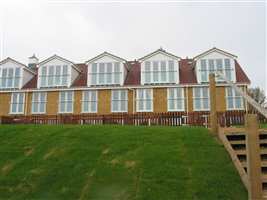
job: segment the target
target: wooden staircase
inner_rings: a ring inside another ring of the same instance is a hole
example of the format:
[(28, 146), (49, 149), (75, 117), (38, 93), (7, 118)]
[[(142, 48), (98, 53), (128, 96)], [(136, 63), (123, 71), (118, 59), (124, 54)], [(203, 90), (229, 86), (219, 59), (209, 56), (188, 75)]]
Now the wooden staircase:
[[(226, 149), (231, 157), (234, 164), (237, 169), (242, 181), (243, 181), (244, 185), (248, 188), (247, 164), (246, 138), (246, 133), (244, 128), (220, 128), (219, 131), (219, 136)], [(259, 129), (260, 148), (261, 164), (261, 171), (262, 191), (263, 199), (267, 199), (267, 129)]]

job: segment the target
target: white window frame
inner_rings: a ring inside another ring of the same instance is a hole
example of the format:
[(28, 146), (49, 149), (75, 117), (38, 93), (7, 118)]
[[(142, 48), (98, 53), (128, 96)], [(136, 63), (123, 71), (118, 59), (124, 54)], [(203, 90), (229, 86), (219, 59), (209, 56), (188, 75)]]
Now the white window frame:
[[(226, 109), (229, 110), (245, 110), (244, 101), (243, 97), (241, 97), (243, 96), (237, 93), (239, 92), (236, 92), (234, 88), (229, 87), (225, 87), (225, 93)], [(239, 108), (236, 107), (236, 100), (237, 98), (241, 99), (241, 107)], [(228, 103), (229, 98), (232, 98), (233, 104), (233, 108), (229, 108), (229, 101)], [(230, 88), (232, 91), (233, 96), (229, 96), (228, 89)]]
[[(183, 111), (185, 110), (185, 101), (184, 92), (184, 88), (180, 87), (174, 87), (172, 88), (168, 88), (167, 91), (167, 96), (168, 112)], [(182, 102), (182, 108), (180, 109), (177, 108), (177, 100), (181, 100)], [(170, 90), (175, 90), (174, 95), (175, 95), (173, 99), (170, 99)], [(170, 107), (170, 100), (174, 100), (175, 102), (174, 107), (176, 108), (172, 109)], [(177, 95), (177, 90), (181, 90), (181, 95), (183, 96), (179, 97)]]
[[(10, 109), (9, 113), (12, 114), (24, 114), (25, 100), (25, 93), (21, 92), (16, 92), (11, 94)], [(17, 102), (13, 102), (13, 96), (14, 94), (23, 95), (23, 102), (21, 103), (18, 102), (19, 96), (17, 96), (16, 101)], [(20, 112), (18, 112), (18, 104), (22, 104), (22, 111)], [(15, 104), (16, 104), (16, 112), (13, 112), (12, 109), (12, 105)]]
[[(128, 91), (127, 89), (124, 89), (120, 90), (112, 90), (111, 101), (111, 112), (116, 113), (128, 112)], [(118, 111), (114, 110), (114, 107), (113, 102), (116, 101), (118, 102), (118, 108), (120, 109), (116, 110)], [(115, 100), (114, 97), (114, 92), (118, 92), (118, 100)], [(122, 106), (123, 101), (124, 102), (126, 102), (126, 105), (125, 110), (121, 110)], [(127, 93), (125, 95), (126, 99), (122, 99), (122, 92), (123, 92)]]
[[(38, 80), (38, 84), (39, 88), (43, 88), (60, 87), (68, 87), (69, 85), (71, 73), (70, 75), (70, 66), (66, 64), (60, 65), (60, 64), (58, 65), (44, 65), (40, 67), (39, 66), (38, 72), (39, 70)], [(60, 69), (60, 74), (58, 75), (56, 74), (56, 70), (59, 65)], [(67, 75), (63, 74), (64, 70), (63, 70), (65, 66), (67, 69)], [(49, 79), (50, 75), (52, 78), (52, 83), (53, 84), (49, 85)], [(53, 74), (49, 75), (49, 71), (52, 67), (53, 69)], [(63, 78), (66, 77), (66, 84), (63, 84)], [(45, 78), (45, 85), (42, 85), (42, 79)], [(45, 75), (43, 75), (43, 70), (44, 66), (46, 68), (45, 73)], [(56, 84), (56, 83), (59, 78), (59, 84)]]
[[(148, 88), (144, 89), (137, 89), (136, 92), (136, 111), (139, 112), (153, 112), (153, 89), (151, 88)], [(150, 110), (146, 108), (146, 104), (144, 102), (144, 108), (142, 111), (139, 107), (139, 101), (143, 101), (145, 102), (149, 100), (150, 102), (151, 100), (151, 108)], [(151, 97), (152, 98), (147, 100), (147, 97), (146, 99), (145, 95), (146, 92), (144, 91), (149, 91)], [(142, 91), (143, 95), (141, 96), (145, 97), (145, 98), (141, 99), (139, 96), (139, 91)]]
[[(221, 72), (225, 77), (226, 75), (226, 71), (230, 71), (231, 75), (231, 80), (229, 81), (235, 81), (235, 68), (231, 58), (226, 58), (228, 57), (224, 58), (204, 58), (199, 60), (199, 74), (198, 72), (200, 82), (203, 83), (208, 83), (209, 81), (209, 74), (212, 73), (215, 71), (219, 71), (217, 67), (217, 60), (221, 60), (222, 64)], [(202, 67), (202, 61), (206, 63), (206, 70), (205, 70), (207, 74), (207, 79), (205, 80), (202, 79), (202, 74), (203, 70), (201, 69)], [(210, 70), (210, 66), (209, 64), (211, 60), (213, 61), (214, 65), (214, 70)], [(225, 61), (228, 59), (230, 64), (230, 68), (227, 69), (225, 63)], [(216, 82), (224, 82), (224, 80), (218, 77), (216, 77)]]
[[(33, 92), (32, 95), (31, 113), (34, 114), (45, 114), (46, 112), (47, 97), (47, 93), (45, 92)], [(40, 111), (41, 103), (42, 103), (46, 104), (44, 106), (44, 111), (42, 112)], [(33, 108), (33, 104), (36, 103), (37, 105), (37, 111), (32, 111), (34, 110)], [(44, 94), (45, 96), (45, 100), (43, 101), (41, 101), (41, 94)], [(37, 100), (36, 102), (34, 96), (37, 95)]]
[[(193, 110), (196, 111), (209, 111), (210, 109), (210, 94), (209, 87), (193, 87)], [(195, 105), (195, 101), (196, 99), (200, 99), (201, 108), (196, 108)], [(203, 88), (207, 88), (208, 92), (207, 91), (208, 97), (204, 97), (203, 94)], [(200, 93), (200, 97), (196, 97), (196, 93), (195, 95), (196, 91), (195, 92), (196, 88), (200, 89), (201, 90)], [(203, 99), (208, 99), (208, 108), (204, 108), (204, 103)]]
[[(111, 61), (109, 62), (94, 62), (89, 64), (88, 77), (88, 86), (107, 85), (122, 85), (124, 80), (123, 75), (124, 74), (123, 69), (123, 63), (118, 61)], [(101, 72), (102, 75), (103, 73), (103, 77), (104, 81), (100, 83), (100, 65), (104, 65), (104, 72)], [(93, 84), (92, 81), (92, 77), (93, 73), (96, 77), (96, 83)], [(119, 82), (117, 83), (115, 83), (116, 75), (117, 74), (119, 74)], [(92, 67), (93, 65), (97, 65), (96, 66), (97, 71), (95, 72), (92, 71)], [(111, 82), (108, 82), (107, 77), (111, 72)], [(119, 67), (119, 71), (117, 72), (115, 72), (115, 65), (117, 65), (117, 63)], [(111, 66), (111, 71), (108, 72), (108, 68), (110, 68)]]
[[(98, 111), (98, 91), (96, 90), (84, 90), (82, 93), (82, 113), (97, 113)], [(91, 103), (96, 103), (96, 111), (92, 111), (91, 108)], [(92, 92), (95, 92), (96, 94), (96, 101), (93, 101), (92, 98)], [(84, 104), (87, 103), (88, 103), (88, 109), (89, 107), (88, 111), (85, 111), (84, 108)], [(85, 92), (86, 92), (90, 93), (88, 95), (89, 99), (87, 101), (85, 98)]]
[[(21, 88), (22, 72), (22, 68), (20, 67), (1, 67), (0, 70), (0, 89), (18, 88)], [(17, 77), (16, 74), (16, 69), (19, 69), (19, 74)], [(7, 72), (5, 77), (3, 77), (3, 71), (6, 70), (6, 72)], [(9, 77), (9, 71), (12, 70), (13, 70), (11, 77)], [(18, 80), (18, 84), (15, 88), (15, 82), (17, 78)], [(3, 79), (5, 79), (5, 87), (3, 87), (2, 82), (3, 84)], [(11, 86), (8, 86), (9, 79), (11, 79)]]
[[(179, 61), (171, 60), (147, 60), (142, 63), (141, 72), (141, 76), (142, 84), (155, 84), (172, 83), (173, 84), (178, 83), (179, 77), (178, 78), (179, 70), (179, 65), (175, 63)], [(170, 81), (170, 74), (172, 74), (174, 75), (174, 79), (171, 83)], [(162, 80), (162, 73), (166, 73), (166, 79), (164, 80)], [(170, 67), (170, 62), (174, 63), (173, 64), (173, 69), (171, 72)], [(154, 63), (157, 63), (158, 67), (156, 71), (154, 69)], [(162, 71), (162, 63), (165, 63), (165, 71)], [(157, 73), (157, 80), (154, 79), (154, 74)], [(146, 67), (149, 62), (149, 70), (146, 70)], [(150, 77), (148, 82), (146, 79), (146, 75)]]
[[(74, 105), (74, 91), (60, 91), (59, 94), (59, 98), (58, 109), (58, 113), (64, 114), (65, 113), (73, 113), (74, 107), (73, 109)], [(67, 103), (65, 102), (70, 102), (67, 100), (67, 96), (69, 95), (65, 95), (68, 93), (70, 93), (68, 92), (72, 93), (72, 97), (71, 104), (72, 102), (71, 106), (72, 104), (71, 109), (72, 107), (71, 111), (66, 111), (67, 109)], [(61, 103), (65, 103), (65, 105), (64, 111), (60, 111)], [(64, 98), (64, 100), (61, 99), (61, 93), (65, 93)]]

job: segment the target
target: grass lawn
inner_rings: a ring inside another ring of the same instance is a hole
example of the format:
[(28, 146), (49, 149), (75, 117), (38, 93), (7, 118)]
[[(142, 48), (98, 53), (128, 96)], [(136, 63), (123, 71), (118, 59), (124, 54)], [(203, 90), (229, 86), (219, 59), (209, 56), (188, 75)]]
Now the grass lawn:
[(55, 126), (44, 125), (40, 126), (28, 125), (1, 125), (0, 130), (0, 199), (55, 200), (71, 200), (75, 199), (104, 200), (154, 200), (201, 199), (205, 200), (228, 199), (238, 200), (247, 199), (247, 193), (224, 147), (203, 128), (175, 127), (145, 127), (123, 126), (77, 126), (73, 125)]

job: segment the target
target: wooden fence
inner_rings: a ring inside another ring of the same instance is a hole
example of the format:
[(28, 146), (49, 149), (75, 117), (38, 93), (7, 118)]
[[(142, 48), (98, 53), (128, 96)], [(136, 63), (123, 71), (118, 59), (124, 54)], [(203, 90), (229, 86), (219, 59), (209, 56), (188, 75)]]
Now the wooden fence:
[[(200, 126), (209, 127), (210, 119), (209, 112), (170, 112), (166, 113), (150, 113), (120, 114), (99, 115), (93, 114), (69, 115), (41, 115), (19, 116), (5, 116), (1, 117), (1, 123), (4, 124), (109, 124), (132, 125), (154, 125), (177, 126), (187, 125), (196, 126)], [(217, 112), (217, 116), (218, 122), (221, 127), (226, 127), (238, 125), (244, 125), (246, 111), (228, 111), (226, 112)], [(266, 118), (258, 114), (259, 121), (262, 123), (267, 123)]]

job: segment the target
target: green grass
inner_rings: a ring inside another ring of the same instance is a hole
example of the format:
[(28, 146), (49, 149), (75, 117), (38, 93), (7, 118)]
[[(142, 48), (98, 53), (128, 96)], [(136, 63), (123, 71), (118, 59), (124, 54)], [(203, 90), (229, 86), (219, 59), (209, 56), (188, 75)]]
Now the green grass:
[(224, 147), (203, 128), (173, 127), (93, 126), (76, 126), (66, 125), (62, 126), (2, 125), (0, 129), (0, 199), (55, 200), (68, 200), (79, 199), (102, 200), (154, 200), (201, 199), (205, 200), (228, 199), (240, 200), (247, 199), (247, 193)]

